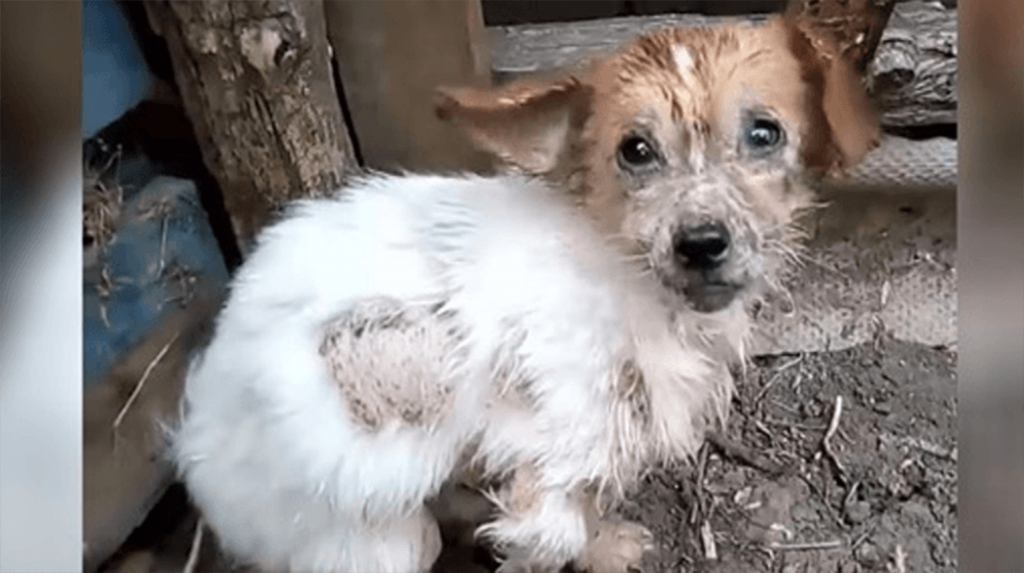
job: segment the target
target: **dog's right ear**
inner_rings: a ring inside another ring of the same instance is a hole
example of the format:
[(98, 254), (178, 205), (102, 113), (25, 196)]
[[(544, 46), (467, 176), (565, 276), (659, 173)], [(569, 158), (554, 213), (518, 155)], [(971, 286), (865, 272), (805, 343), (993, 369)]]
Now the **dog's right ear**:
[(808, 76), (818, 78), (820, 94), (820, 106), (829, 127), (831, 153), (821, 160), (819, 165), (810, 165), (829, 171), (842, 171), (858, 163), (868, 152), (879, 144), (881, 131), (878, 115), (871, 103), (860, 77), (838, 47), (832, 37), (812, 25), (811, 21), (790, 14), (784, 17), (784, 21), (791, 31), (791, 46), (805, 68), (811, 71)]
[(434, 110), (439, 118), (453, 123), (465, 131), (477, 147), (498, 157), (511, 166), (532, 174), (542, 174), (551, 171), (557, 164), (565, 148), (571, 130), (581, 122), (588, 108), (591, 90), (577, 78), (570, 76), (548, 81), (536, 80), (523, 80), (494, 88), (461, 87), (457, 88), (439, 88)]

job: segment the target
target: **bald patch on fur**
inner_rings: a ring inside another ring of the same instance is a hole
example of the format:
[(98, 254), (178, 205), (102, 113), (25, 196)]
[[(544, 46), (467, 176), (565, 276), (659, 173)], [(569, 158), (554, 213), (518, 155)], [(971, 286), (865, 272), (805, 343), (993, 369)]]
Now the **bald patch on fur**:
[(454, 399), (453, 389), (448, 379), (447, 359), (451, 356), (454, 343), (450, 322), (422, 307), (403, 306), (386, 298), (365, 301), (327, 325), (319, 351), (355, 422), (370, 431), (397, 425), (427, 427), (436, 425), (450, 412)]

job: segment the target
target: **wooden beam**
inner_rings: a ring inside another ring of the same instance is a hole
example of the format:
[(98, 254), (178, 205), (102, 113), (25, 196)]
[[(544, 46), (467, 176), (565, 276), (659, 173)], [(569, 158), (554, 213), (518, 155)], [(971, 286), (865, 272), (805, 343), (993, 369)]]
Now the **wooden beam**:
[(492, 160), (474, 149), (467, 140), (452, 127), (437, 119), (433, 105), (435, 89), (441, 85), (486, 85), (489, 81), (490, 54), (479, 0), (410, 0), (398, 2), (328, 1), (326, 7), (329, 34), (361, 158), (367, 167), (385, 170), (403, 169), (422, 170), (487, 170)]
[[(914, 1), (896, 3), (888, 24), (882, 32), (873, 58), (867, 66), (866, 81), (880, 109), (884, 127), (898, 127), (956, 123), (956, 51), (957, 39), (956, 10), (945, 8), (939, 3)], [(763, 21), (766, 15), (742, 17), (722, 17), (693, 14), (665, 14), (656, 16), (615, 18), (588, 21), (489, 27), (488, 31), (494, 45), (492, 71), (496, 81), (502, 82), (533, 73), (568, 67), (596, 54), (613, 50), (623, 42), (637, 35), (670, 26), (718, 26), (730, 23)], [(849, 41), (848, 50), (868, 53), (869, 37), (877, 27), (860, 28), (865, 35), (859, 43), (855, 33)]]
[(635, 36), (666, 27), (677, 26), (689, 27), (700, 26), (713, 26), (740, 21), (763, 21), (767, 16), (761, 15), (744, 18), (708, 16), (697, 14), (665, 14), (656, 16), (626, 17), (567, 22), (488, 27), (492, 44), (492, 73), (497, 81), (502, 82), (533, 73), (569, 67), (589, 57), (613, 50)]
[(883, 125), (905, 127), (940, 124), (956, 124), (957, 118), (958, 35), (957, 12), (936, 2), (913, 1), (897, 4), (889, 24), (882, 36), (874, 58), (868, 70), (868, 78), (873, 94), (883, 114)]
[(167, 42), (176, 80), (207, 166), (220, 185), (242, 255), (276, 206), (291, 199), (324, 193), (342, 184), (348, 173), (357, 167), (332, 76), (322, 1), (272, 0), (261, 2), (236, 2), (163, 0), (145, 3), (150, 24)]

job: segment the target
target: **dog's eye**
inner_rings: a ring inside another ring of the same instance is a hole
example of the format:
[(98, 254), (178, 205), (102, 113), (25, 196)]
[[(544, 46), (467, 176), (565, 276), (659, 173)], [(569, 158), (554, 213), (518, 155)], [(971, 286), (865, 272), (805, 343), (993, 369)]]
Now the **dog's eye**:
[(649, 165), (657, 159), (657, 155), (652, 145), (646, 140), (639, 136), (630, 136), (620, 144), (618, 153), (621, 159), (630, 166), (637, 167), (641, 167)]
[(784, 134), (780, 125), (773, 120), (764, 118), (757, 118), (750, 122), (744, 134), (746, 144), (752, 149), (758, 151), (768, 151), (774, 148), (780, 144), (784, 138)]

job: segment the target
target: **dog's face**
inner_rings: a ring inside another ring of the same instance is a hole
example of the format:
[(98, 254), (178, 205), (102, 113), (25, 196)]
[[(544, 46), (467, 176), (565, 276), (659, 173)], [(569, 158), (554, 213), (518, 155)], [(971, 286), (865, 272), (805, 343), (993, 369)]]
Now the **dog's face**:
[(445, 90), (438, 107), (439, 115), (462, 125), (477, 143), (521, 170), (546, 176), (568, 191), (608, 237), (616, 241), (669, 291), (679, 295), (700, 312), (718, 311), (770, 281), (792, 253), (798, 234), (793, 223), (798, 212), (812, 205), (812, 195), (801, 182), (807, 174), (845, 168), (856, 162), (877, 141), (878, 125), (858, 79), (824, 39), (813, 36), (792, 21), (777, 18), (759, 27), (665, 30), (641, 38), (616, 55), (594, 61), (585, 72), (549, 81), (524, 81), (492, 90)]

